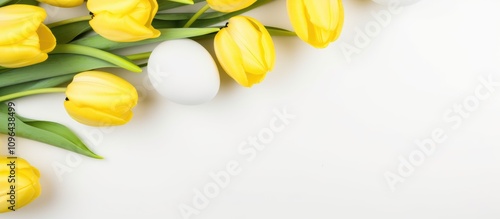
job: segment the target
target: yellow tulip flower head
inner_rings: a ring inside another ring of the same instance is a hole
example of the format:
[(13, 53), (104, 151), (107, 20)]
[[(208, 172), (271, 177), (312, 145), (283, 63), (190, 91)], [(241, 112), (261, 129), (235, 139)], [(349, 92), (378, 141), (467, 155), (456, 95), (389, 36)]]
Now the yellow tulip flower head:
[(267, 73), (273, 69), (275, 61), (275, 48), (271, 36), (264, 26), (258, 20), (245, 16), (236, 16), (229, 19), (227, 25), (216, 34), (214, 42), (214, 49), (219, 62), (227, 74), (235, 80), (241, 85), (248, 87), (260, 82), (264, 79)]
[(137, 104), (138, 98), (138, 94), (134, 86), (125, 80), (115, 75), (109, 73), (98, 71), (90, 71), (77, 74), (67, 88), (66, 93), (67, 98), (64, 104), (66, 110), (71, 117), (80, 123), (91, 126), (107, 126), (122, 125), (130, 121), (133, 115), (132, 108)]
[(207, 4), (214, 10), (222, 12), (232, 12), (240, 10), (248, 7), (257, 1), (255, 0), (206, 0)]
[(84, 0), (37, 0), (37, 1), (48, 4), (54, 6), (67, 8), (71, 7), (75, 7), (83, 4)]
[(287, 0), (287, 6), (288, 12), (293, 28), (300, 39), (317, 48), (325, 48), (330, 43), (336, 40), (339, 36), (341, 32), (344, 20), (344, 13), (341, 0)]
[(115, 42), (133, 42), (151, 38), (155, 38), (160, 36), (160, 32), (153, 27), (151, 23), (158, 9), (158, 4), (156, 0), (88, 0), (87, 7), (93, 15), (90, 24), (94, 31), (103, 37)]
[(0, 35), (0, 66), (10, 68), (16, 68), (36, 64), (45, 61), (48, 57), (47, 53), (53, 50), (56, 44), (56, 40), (49, 28), (42, 23), (47, 15), (43, 8), (35, 6), (20, 4), (8, 5), (0, 8), (0, 30), (3, 32)]
[(41, 186), (39, 182), (40, 175), (39, 171), (25, 160), (21, 158), (14, 158), (0, 157), (0, 213), (8, 212), (22, 208), (38, 197), (41, 192)]

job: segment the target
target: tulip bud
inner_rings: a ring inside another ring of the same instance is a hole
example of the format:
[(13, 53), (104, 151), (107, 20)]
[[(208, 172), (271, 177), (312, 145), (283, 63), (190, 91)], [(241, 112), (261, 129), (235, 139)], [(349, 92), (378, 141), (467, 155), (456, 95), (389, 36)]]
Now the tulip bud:
[(254, 84), (261, 82), (265, 77), (267, 73), (273, 69), (275, 61), (275, 48), (271, 36), (264, 26), (258, 21), (250, 17), (242, 16), (235, 16), (230, 19), (227, 25), (216, 34), (214, 41), (214, 47), (216, 55), (221, 65), (225, 72), (240, 84), (246, 87), (250, 87)]
[(48, 57), (47, 53), (53, 50), (56, 44), (56, 40), (50, 29), (42, 23), (47, 15), (44, 9), (40, 7), (21, 4), (5, 6), (0, 8), (0, 30), (3, 32), (0, 35), (0, 66), (10, 68), (16, 68), (36, 64), (45, 61)]
[(2, 213), (20, 209), (28, 204), (39, 196), (41, 192), (41, 187), (39, 181), (40, 173), (36, 168), (32, 166), (25, 160), (21, 158), (14, 158), (0, 157), (0, 213)]
[(159, 37), (161, 33), (152, 26), (152, 21), (158, 9), (158, 4), (156, 0), (129, 0), (125, 1), (121, 0), (88, 0), (87, 5), (93, 16), (90, 24), (94, 31), (103, 37), (115, 42), (133, 42), (151, 38)]
[(341, 0), (287, 0), (288, 15), (289, 15), (293, 28), (300, 39), (317, 48), (325, 48), (330, 43), (336, 40), (339, 36), (342, 29), (344, 18), (343, 6)]
[(128, 122), (132, 118), (133, 114), (131, 110), (137, 103), (138, 99), (138, 95), (135, 87), (125, 80), (119, 77), (109, 73), (98, 71), (89, 71), (77, 74), (67, 88), (66, 93), (67, 98), (64, 104), (66, 110), (71, 117), (80, 123), (91, 126), (105, 126), (122, 125)]
[(37, 0), (37, 1), (48, 4), (53, 6), (60, 7), (68, 8), (71, 7), (75, 7), (83, 4), (84, 0)]
[(207, 0), (207, 4), (214, 10), (222, 12), (232, 12), (240, 10), (248, 7), (257, 1), (255, 0)]

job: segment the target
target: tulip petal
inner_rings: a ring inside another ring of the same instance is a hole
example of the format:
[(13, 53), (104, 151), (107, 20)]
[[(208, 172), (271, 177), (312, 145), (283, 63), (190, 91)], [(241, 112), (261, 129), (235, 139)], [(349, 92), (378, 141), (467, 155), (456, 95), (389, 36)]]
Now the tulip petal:
[(0, 36), (0, 45), (8, 45), (17, 43), (27, 38), (35, 32), (38, 28), (46, 16), (46, 12), (43, 8), (29, 5), (14, 4), (8, 6), (0, 7), (0, 30), (8, 30)]
[(102, 36), (110, 40), (120, 42), (132, 42), (150, 38), (155, 38), (159, 36), (160, 32), (152, 27), (148, 27), (143, 24), (139, 23), (134, 19), (128, 16), (123, 17), (119, 16), (115, 16), (107, 12), (101, 12), (101, 14), (95, 16), (90, 22), (90, 24), (95, 31)]
[(132, 11), (131, 10), (129, 14), (126, 15), (134, 19), (137, 23), (145, 26), (150, 19), (151, 5), (150, 1), (139, 1)]
[(343, 24), (344, 14), (341, 0), (317, 0), (313, 1), (299, 0), (288, 0), (287, 3), (288, 13), (293, 26), (300, 39), (318, 48), (324, 48), (331, 42), (335, 41), (339, 37)]
[(248, 83), (250, 85), (246, 87), (250, 87), (255, 84), (259, 83), (265, 79), (266, 75), (267, 74), (254, 75), (256, 74), (248, 74), (247, 77)]
[(259, 28), (246, 17), (242, 16), (237, 16), (230, 19), (227, 30), (233, 39), (240, 49), (242, 57), (244, 68), (247, 73), (256, 74), (263, 74), (267, 73), (266, 65), (263, 62), (262, 57), (264, 57), (261, 44), (261, 32), (258, 32)]
[(275, 57), (275, 48), (271, 36), (265, 27), (257, 20), (253, 18), (245, 16), (236, 16), (229, 19), (227, 27), (221, 29), (217, 34), (214, 41), (216, 54), (219, 61), (226, 72), (229, 75), (240, 84), (246, 87), (250, 87), (254, 84), (261, 82), (269, 71), (274, 67)]
[(160, 31), (156, 30), (151, 24), (158, 9), (158, 3), (154, 0), (90, 0), (87, 4), (88, 9), (94, 14), (94, 18), (89, 22), (93, 29), (100, 35), (110, 40), (118, 42), (133, 42), (160, 36)]
[(128, 92), (135, 93), (135, 88), (129, 83), (125, 80), (115, 75), (106, 72), (98, 71), (88, 71), (80, 73), (74, 77), (73, 82), (74, 84), (81, 83), (86, 83), (94, 85), (101, 85), (110, 88), (109, 90), (117, 91), (115, 92), (119, 93), (124, 93)]
[(150, 4), (150, 14), (149, 18), (144, 25), (145, 25), (149, 28), (154, 29), (152, 25), (152, 20), (153, 22), (154, 18), (158, 11), (158, 2), (155, 0), (149, 0)]
[(94, 106), (98, 106), (104, 111), (116, 112), (118, 114), (123, 114), (131, 110), (137, 103), (137, 91), (130, 83), (114, 75), (108, 73), (96, 71), (89, 72), (86, 72), (76, 75), (70, 85), (68, 85), (66, 93), (69, 100), (77, 100), (79, 107)]
[(84, 0), (36, 0), (40, 2), (41, 2), (54, 6), (67, 8), (71, 7), (75, 7), (83, 4)]
[(257, 1), (255, 0), (207, 0), (207, 4), (214, 10), (222, 12), (232, 12), (240, 10), (248, 7)]
[(0, 213), (10, 211), (8, 208), (10, 205), (8, 201), (11, 197), (6, 193), (10, 193), (11, 187), (10, 183), (7, 179), (9, 175), (10, 175), (10, 168), (11, 168), (8, 164), (15, 161), (16, 172), (15, 177), (15, 200), (16, 198), (15, 209), (17, 210), (28, 204), (39, 196), (41, 192), (41, 187), (39, 181), (40, 176), (39, 172), (36, 168), (31, 166), (27, 161), (19, 157), (14, 159), (5, 157), (0, 157), (0, 177), (5, 177), (6, 180), (0, 181)]
[(45, 25), (42, 23), (39, 27), (37, 31), (38, 37), (39, 38), (40, 50), (45, 53), (49, 53), (50, 52), (55, 48), (56, 44), (56, 39), (49, 28)]
[(263, 64), (264, 67), (266, 72), (270, 71), (274, 68), (275, 58), (275, 49), (273, 41), (271, 36), (265, 27), (259, 22), (255, 19), (250, 17), (246, 18), (256, 27), (257, 27), (260, 33), (260, 38), (259, 40), (260, 44), (261, 54), (263, 58), (260, 59)]
[(88, 10), (95, 14), (98, 14), (102, 12), (110, 12), (114, 14), (118, 14), (125, 15), (132, 11), (137, 5), (139, 1), (137, 0), (90, 0), (87, 2), (87, 6)]
[(51, 51), (56, 46), (55, 38), (51, 32), (42, 22), (46, 18), (46, 13), (43, 8), (29, 5), (16, 4), (3, 7), (0, 8), (0, 29), (7, 30), (4, 35), (0, 36), (0, 66), (11, 68), (23, 67), (29, 65), (36, 64), (44, 61), (49, 57), (46, 53)]
[(302, 0), (287, 0), (287, 5), (288, 13), (289, 17), (295, 31), (299, 38), (306, 42), (309, 42), (309, 25), (307, 21), (308, 14), (306, 13), (305, 6)]
[(228, 32), (227, 28), (222, 28), (216, 35), (214, 41), (214, 49), (217, 57), (222, 67), (228, 75), (236, 81), (243, 86), (248, 87), (252, 85), (248, 81), (247, 76), (243, 67), (243, 61), (240, 49)]
[[(77, 102), (76, 105), (83, 108), (93, 106), (98, 108), (103, 111), (109, 112), (113, 112), (117, 114), (122, 114), (126, 113), (132, 109), (136, 104), (136, 102), (132, 102), (134, 95), (132, 94), (116, 92), (110, 92), (111, 89), (103, 86), (96, 86), (92, 87), (92, 85), (86, 86), (79, 85), (76, 89), (86, 89), (85, 92), (79, 91), (81, 92), (74, 91), (74, 89), (67, 90), (69, 102)], [(86, 92), (90, 89), (93, 92)]]
[(97, 15), (104, 12), (110, 13), (116, 16), (129, 16), (135, 19), (137, 23), (144, 25), (151, 25), (151, 23), (158, 10), (158, 4), (156, 0), (108, 0), (104, 1), (88, 1), (87, 6), (92, 13)]
[[(331, 42), (338, 38), (341, 28), (338, 26), (343, 24), (343, 10), (341, 1), (317, 0), (319, 1), (311, 1), (311, 2), (308, 8), (308, 13), (316, 16), (311, 16), (310, 20), (314, 27), (316, 27), (314, 35), (318, 43), (319, 47), (325, 47)], [(326, 17), (331, 19), (325, 19)]]
[(39, 196), (41, 192), (41, 187), (39, 181), (39, 177), (33, 172), (31, 167), (16, 172), (16, 176), (17, 178), (16, 183), (17, 183), (16, 187), (18, 188), (16, 196), (18, 197), (16, 201), (16, 209), (22, 208), (28, 204), (33, 200)]
[(24, 41), (23, 40), (23, 44), (16, 45), (0, 46), (0, 66), (11, 68), (16, 68), (34, 64), (39, 63), (44, 61), (48, 58), (47, 54), (42, 52), (38, 47), (38, 35), (34, 34)]
[(133, 116), (133, 112), (129, 111), (122, 114), (115, 115), (113, 112), (108, 112), (95, 109), (88, 107), (83, 107), (74, 103), (75, 102), (71, 101), (65, 101), (64, 105), (69, 115), (75, 120), (80, 123), (91, 126), (110, 126), (121, 125), (125, 124), (130, 121)]
[(309, 17), (309, 21), (316, 27), (326, 30), (333, 29), (334, 24), (338, 23), (338, 18), (334, 17), (332, 13), (336, 13), (334, 12), (339, 10), (335, 10), (337, 5), (333, 2), (337, 2), (334, 0), (315, 0), (308, 3), (305, 8)]
[(133, 114), (131, 110), (137, 103), (138, 95), (136, 89), (128, 82), (114, 75), (108, 73), (97, 71), (90, 71), (81, 73), (76, 75), (73, 80), (68, 86), (66, 92), (67, 100), (64, 105), (69, 115), (78, 122), (88, 125), (95, 126), (121, 125), (126, 123), (132, 118)]

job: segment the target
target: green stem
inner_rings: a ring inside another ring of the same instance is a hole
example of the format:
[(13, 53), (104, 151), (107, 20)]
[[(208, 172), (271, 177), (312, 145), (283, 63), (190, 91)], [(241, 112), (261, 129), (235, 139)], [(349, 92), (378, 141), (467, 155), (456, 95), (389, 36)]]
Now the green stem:
[(186, 28), (190, 27), (200, 16), (210, 8), (208, 4), (204, 4), (206, 5), (204, 6), (197, 12), (188, 21), (183, 27)]
[(2, 96), (0, 96), (0, 102), (26, 96), (38, 94), (54, 93), (65, 92), (66, 90), (66, 88), (41, 88), (43, 89), (39, 89), (24, 91), (15, 93)]
[(143, 60), (144, 59), (148, 59), (152, 53), (153, 52), (146, 52), (142, 53), (134, 54), (126, 56), (125, 57), (133, 61)]
[(94, 57), (108, 62), (116, 65), (133, 72), (140, 72), (143, 70), (133, 63), (117, 55), (98, 49), (92, 47), (84, 46), (73, 44), (58, 44), (55, 48), (50, 54), (66, 53), (84, 55)]
[(91, 20), (92, 16), (91, 15), (87, 15), (85, 16), (77, 17), (64, 20), (48, 24), (47, 27), (51, 28), (68, 24), (73, 23), (75, 23), (81, 21)]

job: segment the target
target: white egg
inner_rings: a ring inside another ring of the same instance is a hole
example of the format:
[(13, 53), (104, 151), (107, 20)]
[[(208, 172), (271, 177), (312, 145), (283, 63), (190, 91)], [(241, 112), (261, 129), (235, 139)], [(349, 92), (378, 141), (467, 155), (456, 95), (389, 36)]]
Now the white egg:
[(193, 105), (205, 103), (213, 99), (218, 92), (220, 85), (220, 80), (217, 65), (208, 51), (198, 43), (189, 39), (179, 39), (166, 41), (158, 45), (153, 51), (149, 59), (147, 69), (149, 78), (151, 83), (157, 92), (169, 100), (180, 104)]

